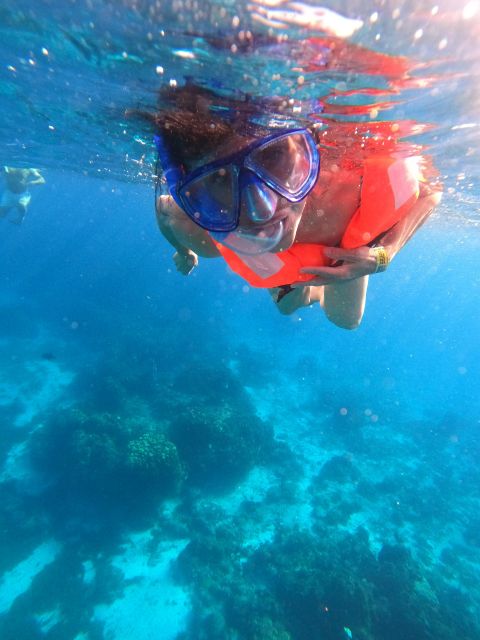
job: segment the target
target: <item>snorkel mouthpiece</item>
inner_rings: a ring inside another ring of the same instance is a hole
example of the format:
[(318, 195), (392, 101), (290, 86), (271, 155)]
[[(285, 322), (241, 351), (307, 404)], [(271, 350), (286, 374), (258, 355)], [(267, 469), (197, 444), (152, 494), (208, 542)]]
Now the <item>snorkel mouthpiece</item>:
[(211, 232), (211, 236), (217, 241), (239, 254), (252, 256), (267, 253), (273, 249), (280, 241), (283, 235), (284, 227), (284, 222), (281, 220), (276, 223), (272, 223), (264, 228), (258, 229), (247, 230), (239, 228), (232, 232), (221, 233), (219, 232)]

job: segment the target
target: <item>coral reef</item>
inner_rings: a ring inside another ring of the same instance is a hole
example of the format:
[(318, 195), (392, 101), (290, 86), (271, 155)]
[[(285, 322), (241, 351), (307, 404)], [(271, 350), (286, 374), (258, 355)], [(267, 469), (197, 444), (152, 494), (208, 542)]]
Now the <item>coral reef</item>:
[(138, 437), (129, 441), (127, 449), (127, 467), (138, 480), (144, 480), (170, 494), (178, 490), (185, 476), (185, 471), (178, 454), (177, 448), (162, 433), (150, 431), (142, 434)]
[[(237, 372), (254, 379), (254, 358), (203, 364), (200, 350), (192, 356), (192, 367), (171, 361), (157, 368), (162, 353), (155, 352), (154, 366), (132, 342), (126, 355), (112, 350), (111, 359), (98, 368), (103, 378), (97, 383), (93, 369), (79, 381), (77, 403), (64, 410), (53, 408), (34, 427), (23, 447), (41, 481), (35, 495), (22, 494), (18, 481), (1, 485), (6, 533), (0, 540), (0, 565), (5, 571), (28, 555), (37, 534), (59, 538), (66, 550), (37, 580), (0, 624), (1, 638), (43, 637), (37, 618), (55, 612), (63, 590), (75, 595), (48, 637), (103, 637), (104, 630), (94, 615), (99, 603), (123, 598), (132, 584), (142, 583), (136, 575), (127, 579), (119, 567), (134, 568), (129, 552), (141, 536), (147, 541), (137, 556), (145, 559), (145, 573), (174, 548), (183, 549), (173, 562), (168, 578), (189, 598), (188, 626), (176, 640), (339, 640), (351, 637), (355, 640), (478, 640), (478, 499), (477, 440), (467, 424), (449, 417), (430, 422), (412, 421), (392, 427), (392, 413), (387, 406), (381, 426), (358, 394), (345, 401), (348, 390), (321, 391), (314, 402), (309, 394), (292, 395), (292, 406), (285, 406), (272, 384), (276, 374), (255, 380), (269, 399), (255, 407), (254, 385), (246, 389)], [(4, 457), (20, 439), (16, 432), (10, 432)], [(322, 371), (315, 362), (306, 358), (300, 370)], [(63, 586), (49, 590), (45, 586), (51, 580)], [(8, 543), (13, 531), (18, 534), (15, 544)], [(32, 617), (33, 599), (40, 607)], [(67, 563), (71, 576), (63, 575)]]
[[(272, 543), (265, 544), (245, 558), (246, 550), (240, 547), (234, 531), (222, 529), (216, 533), (197, 537), (180, 556), (176, 569), (181, 579), (195, 585), (198, 599), (192, 637), (204, 639), (230, 638), (237, 637), (243, 640), (310, 640), (316, 637), (329, 640), (345, 637), (344, 628), (351, 629), (358, 640), (377, 640), (387, 637), (396, 640), (419, 640), (459, 638), (473, 640), (477, 638), (473, 618), (463, 604), (459, 616), (458, 599), (448, 604), (433, 575), (427, 575), (405, 547), (385, 544), (377, 558), (371, 553), (367, 532), (360, 529), (353, 535), (322, 536), (290, 531), (280, 532)], [(219, 600), (224, 604), (222, 610), (217, 607), (215, 615), (209, 613)]]
[(151, 508), (156, 501), (175, 494), (181, 486), (185, 473), (175, 445), (164, 435), (165, 424), (153, 421), (144, 416), (122, 419), (117, 415), (105, 412), (92, 413), (74, 408), (51, 416), (42, 427), (32, 435), (30, 446), (31, 459), (35, 469), (43, 473), (50, 485), (50, 491), (57, 494), (56, 503), (67, 503), (69, 509), (86, 502), (92, 507), (102, 505), (102, 512), (122, 511), (126, 512), (130, 509)]
[(224, 400), (215, 406), (201, 403), (187, 409), (176, 417), (169, 430), (169, 436), (177, 447), (181, 457), (187, 466), (189, 483), (199, 486), (208, 486), (219, 489), (230, 486), (237, 481), (252, 467), (265, 461), (273, 447), (273, 429), (257, 417), (245, 399), (243, 404), (238, 406)]

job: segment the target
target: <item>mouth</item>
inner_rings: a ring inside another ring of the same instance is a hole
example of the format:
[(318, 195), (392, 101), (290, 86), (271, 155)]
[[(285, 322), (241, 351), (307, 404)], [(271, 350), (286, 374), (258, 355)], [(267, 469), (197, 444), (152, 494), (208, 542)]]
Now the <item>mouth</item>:
[(277, 229), (280, 225), (284, 226), (287, 216), (283, 216), (278, 218), (273, 219), (264, 224), (257, 224), (247, 227), (242, 228), (244, 229), (239, 229), (239, 233), (244, 233), (247, 235), (262, 235), (260, 234), (271, 235), (272, 231)]
[(258, 225), (245, 229), (237, 229), (237, 234), (239, 238), (243, 238), (247, 242), (252, 242), (258, 246), (262, 245), (270, 249), (278, 244), (282, 238), (285, 232), (285, 218), (281, 218), (262, 225)]
[(249, 227), (239, 227), (233, 232), (222, 234), (216, 234), (216, 239), (231, 249), (241, 254), (254, 256), (269, 252), (278, 246), (284, 235), (284, 228), (285, 218), (281, 218), (262, 225), (257, 225)]

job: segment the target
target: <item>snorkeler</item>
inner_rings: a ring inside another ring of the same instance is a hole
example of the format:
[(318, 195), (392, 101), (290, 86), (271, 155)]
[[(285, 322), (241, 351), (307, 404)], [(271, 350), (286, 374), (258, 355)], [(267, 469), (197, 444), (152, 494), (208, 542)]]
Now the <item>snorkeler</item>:
[(184, 87), (167, 89), (172, 107), (154, 115), (155, 135), (164, 191), (156, 200), (157, 219), (161, 232), (176, 250), (174, 260), (179, 273), (188, 274), (198, 263), (198, 257), (223, 257), (229, 266), (252, 286), (268, 288), (281, 313), (288, 314), (319, 301), (329, 320), (343, 328), (354, 329), (360, 324), (364, 310), (369, 275), (383, 271), (437, 205), (442, 195), (426, 181), (423, 158), (408, 155), (392, 143), (394, 123), (379, 123), (389, 128), (380, 145), (375, 143), (379, 135), (361, 139), (362, 156), (355, 157), (350, 148), (332, 144), (332, 138), (338, 138), (344, 125), (330, 121), (326, 129), (319, 123), (294, 122), (291, 115), (271, 115), (266, 118), (252, 117), (253, 104), (227, 100), (188, 82)]
[(27, 211), (28, 206), (31, 200), (31, 195), (28, 188), (33, 185), (45, 184), (45, 180), (38, 169), (32, 168), (18, 168), (7, 166), (3, 166), (5, 188), (0, 201), (0, 217), (5, 217), (14, 208), (17, 213), (17, 217), (10, 222), (18, 225), (22, 224)]

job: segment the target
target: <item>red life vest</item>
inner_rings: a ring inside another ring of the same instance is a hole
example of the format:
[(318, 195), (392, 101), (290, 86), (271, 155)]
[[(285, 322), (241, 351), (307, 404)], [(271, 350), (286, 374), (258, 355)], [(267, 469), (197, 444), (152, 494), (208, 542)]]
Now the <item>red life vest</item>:
[[(418, 199), (421, 174), (418, 157), (398, 158), (386, 156), (368, 158), (363, 165), (363, 172), (361, 194), (361, 204), (348, 223), (340, 244), (342, 248), (351, 249), (366, 245), (388, 230), (407, 214)], [(215, 243), (220, 253), (233, 271), (242, 277), (253, 287), (270, 288), (313, 279), (313, 275), (300, 273), (300, 268), (327, 266), (333, 262), (323, 254), (324, 245), (309, 243), (295, 243), (287, 250), (274, 254), (270, 253), (253, 256), (240, 255), (216, 241)]]

